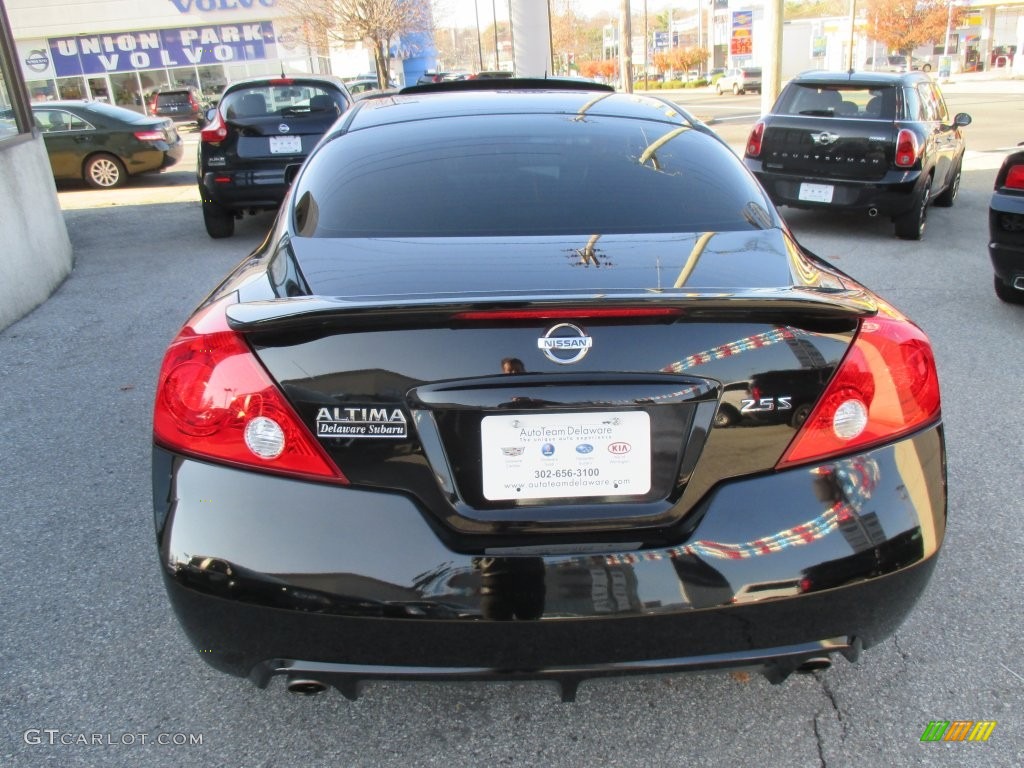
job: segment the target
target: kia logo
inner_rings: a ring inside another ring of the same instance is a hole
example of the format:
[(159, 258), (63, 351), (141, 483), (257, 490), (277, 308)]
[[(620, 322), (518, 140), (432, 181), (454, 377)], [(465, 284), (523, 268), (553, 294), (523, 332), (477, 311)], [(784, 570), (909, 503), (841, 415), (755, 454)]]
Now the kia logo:
[(608, 445), (608, 451), (615, 455), (621, 455), (629, 453), (631, 450), (631, 445), (626, 442), (614, 442)]

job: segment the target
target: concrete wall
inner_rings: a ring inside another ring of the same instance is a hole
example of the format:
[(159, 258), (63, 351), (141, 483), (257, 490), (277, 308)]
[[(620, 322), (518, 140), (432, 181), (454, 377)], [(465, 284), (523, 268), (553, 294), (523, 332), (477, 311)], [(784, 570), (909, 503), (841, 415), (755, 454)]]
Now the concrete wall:
[(44, 301), (69, 273), (73, 262), (71, 245), (56, 193), (53, 177), (42, 138), (37, 137), (29, 140), (0, 142), (0, 329), (5, 328)]

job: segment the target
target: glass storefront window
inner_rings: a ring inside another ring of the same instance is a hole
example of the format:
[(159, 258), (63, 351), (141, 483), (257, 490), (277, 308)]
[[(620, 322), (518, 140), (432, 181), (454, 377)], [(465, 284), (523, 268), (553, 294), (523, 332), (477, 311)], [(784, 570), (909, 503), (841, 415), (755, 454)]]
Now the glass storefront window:
[(0, 71), (0, 139), (17, 134), (18, 130), (14, 112), (7, 79), (3, 72), (4, 71)]
[(58, 97), (61, 99), (85, 99), (85, 91), (84, 80), (80, 75), (71, 77), (59, 78), (57, 81)]

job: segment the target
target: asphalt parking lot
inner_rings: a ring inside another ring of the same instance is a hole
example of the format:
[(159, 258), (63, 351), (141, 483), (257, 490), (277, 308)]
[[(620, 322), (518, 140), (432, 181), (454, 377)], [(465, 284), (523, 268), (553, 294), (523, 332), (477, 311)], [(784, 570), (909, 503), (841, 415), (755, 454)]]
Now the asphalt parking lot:
[[(800, 241), (894, 302), (922, 325), (934, 342), (942, 381), (949, 456), (950, 522), (944, 552), (924, 598), (894, 638), (865, 652), (857, 666), (841, 660), (829, 671), (793, 677), (779, 687), (743, 672), (607, 679), (583, 683), (576, 704), (561, 704), (553, 688), (537, 683), (371, 683), (355, 703), (333, 692), (312, 699), (288, 696), (278, 681), (265, 691), (207, 668), (179, 631), (160, 585), (150, 506), (149, 431), (154, 380), (164, 348), (193, 306), (265, 234), (270, 214), (247, 218), (232, 239), (214, 241), (205, 236), (191, 164), (108, 193), (65, 187), (59, 194), (75, 253), (75, 270), (49, 301), (0, 334), (0, 437), (4, 445), (0, 483), (0, 655), (0, 764), (13, 766), (322, 765), (365, 766), (720, 766), (1018, 766), (1024, 763), (1024, 663), (1020, 658), (1024, 533), (1020, 464), (1024, 435), (1019, 405), (1024, 374), (1024, 308), (1002, 304), (993, 295), (985, 250), (987, 201), (998, 156), (972, 157), (955, 208), (932, 213), (924, 243), (895, 241), (888, 221), (785, 212)], [(985, 743), (925, 743), (921, 734), (933, 720), (996, 722)]]

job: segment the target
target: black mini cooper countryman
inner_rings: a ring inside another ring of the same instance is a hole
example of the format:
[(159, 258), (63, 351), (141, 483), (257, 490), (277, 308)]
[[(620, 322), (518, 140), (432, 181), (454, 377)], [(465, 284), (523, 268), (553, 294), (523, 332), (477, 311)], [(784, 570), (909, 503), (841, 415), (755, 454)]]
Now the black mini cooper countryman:
[(925, 73), (841, 72), (816, 71), (801, 74), (789, 82), (770, 111), (753, 128), (745, 150), (744, 161), (777, 205), (857, 211), (892, 217), (897, 237), (917, 241), (924, 235), (928, 206), (952, 207), (958, 191), (965, 145), (962, 129), (972, 121), (966, 112), (950, 117), (938, 85)]

